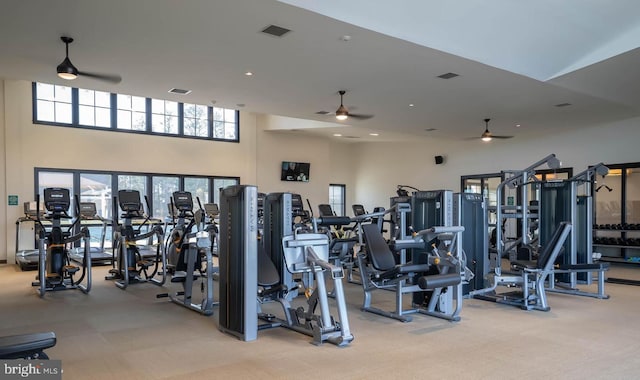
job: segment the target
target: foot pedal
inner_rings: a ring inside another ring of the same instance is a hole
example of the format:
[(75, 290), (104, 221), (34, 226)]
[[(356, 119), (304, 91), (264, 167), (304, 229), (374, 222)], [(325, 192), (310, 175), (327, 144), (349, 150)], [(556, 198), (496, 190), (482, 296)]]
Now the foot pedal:
[(69, 274), (73, 274), (79, 271), (80, 268), (76, 266), (71, 265), (68, 265), (64, 266), (64, 271), (68, 273)]

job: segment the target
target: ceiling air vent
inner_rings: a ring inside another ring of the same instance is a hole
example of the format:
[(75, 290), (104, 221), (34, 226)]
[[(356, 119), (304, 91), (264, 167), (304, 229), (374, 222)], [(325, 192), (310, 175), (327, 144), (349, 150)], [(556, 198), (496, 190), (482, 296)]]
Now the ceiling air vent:
[(175, 88), (172, 88), (167, 92), (175, 94), (184, 95), (191, 93), (191, 90), (187, 90)]
[(352, 139), (358, 139), (361, 137), (348, 135), (347, 136), (343, 136), (343, 138)]
[(560, 107), (558, 108), (570, 106), (572, 104), (570, 103), (559, 103), (561, 104), (556, 104), (555, 107)]
[(458, 76), (460, 75), (455, 73), (449, 72), (438, 76), (439, 78), (444, 79), (450, 79)]
[(316, 114), (321, 115), (326, 115), (330, 113), (327, 111), (319, 111), (317, 112), (316, 113)]
[(290, 32), (290, 30), (285, 28), (274, 25), (270, 25), (261, 31), (264, 33), (277, 37), (281, 37), (285, 34), (289, 32)]
[(435, 131), (438, 129), (436, 128), (429, 128), (425, 129), (426, 132), (430, 132)]

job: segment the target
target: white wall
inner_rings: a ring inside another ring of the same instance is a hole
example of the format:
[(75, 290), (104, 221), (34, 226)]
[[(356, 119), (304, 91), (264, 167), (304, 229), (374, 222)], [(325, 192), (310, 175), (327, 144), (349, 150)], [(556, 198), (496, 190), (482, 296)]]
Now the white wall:
[[(495, 140), (489, 143), (478, 141), (433, 141), (402, 143), (370, 143), (358, 144), (354, 152), (354, 161), (355, 199), (369, 210), (376, 206), (388, 206), (390, 196), (394, 196), (397, 184), (410, 185), (424, 190), (447, 189), (460, 191), (460, 177), (464, 175), (492, 173), (507, 169), (522, 169), (552, 153), (556, 154), (565, 167), (573, 167), (575, 173), (585, 170), (589, 165), (601, 162), (612, 164), (630, 162), (640, 162), (640, 150), (638, 146), (640, 139), (640, 118), (631, 119), (573, 132), (557, 133), (551, 136), (520, 141), (516, 138), (505, 140)], [(434, 155), (445, 155), (445, 164), (435, 166)]]
[[(335, 142), (323, 137), (315, 136), (304, 132), (294, 133), (278, 131), (279, 127), (295, 120), (299, 123), (305, 123), (304, 120), (293, 119), (271, 115), (260, 115), (257, 119), (257, 175), (257, 184), (260, 192), (290, 192), (300, 194), (303, 199), (309, 199), (314, 211), (317, 215), (317, 205), (321, 203), (328, 203), (328, 185), (332, 183), (345, 184), (347, 188), (347, 198), (352, 187), (352, 163), (349, 159), (349, 145)], [(280, 180), (281, 168), (282, 161), (306, 162), (310, 163), (310, 182), (289, 182)]]

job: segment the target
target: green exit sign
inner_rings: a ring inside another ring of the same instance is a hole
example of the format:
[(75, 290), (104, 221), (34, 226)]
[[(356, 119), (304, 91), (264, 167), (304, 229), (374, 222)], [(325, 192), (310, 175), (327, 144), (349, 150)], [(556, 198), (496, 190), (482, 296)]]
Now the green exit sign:
[(8, 195), (8, 205), (11, 206), (17, 206), (19, 201), (18, 195)]
[(507, 205), (509, 206), (513, 206), (514, 204), (514, 197), (512, 196), (508, 196), (507, 199)]

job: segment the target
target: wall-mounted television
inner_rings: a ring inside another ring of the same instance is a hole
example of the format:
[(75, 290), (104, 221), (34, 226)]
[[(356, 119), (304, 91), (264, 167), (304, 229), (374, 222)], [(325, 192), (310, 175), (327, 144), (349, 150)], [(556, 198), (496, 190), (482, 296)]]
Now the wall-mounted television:
[(281, 167), (281, 181), (293, 181), (308, 182), (310, 177), (309, 178), (310, 170), (310, 163), (293, 162), (287, 161), (283, 161)]

